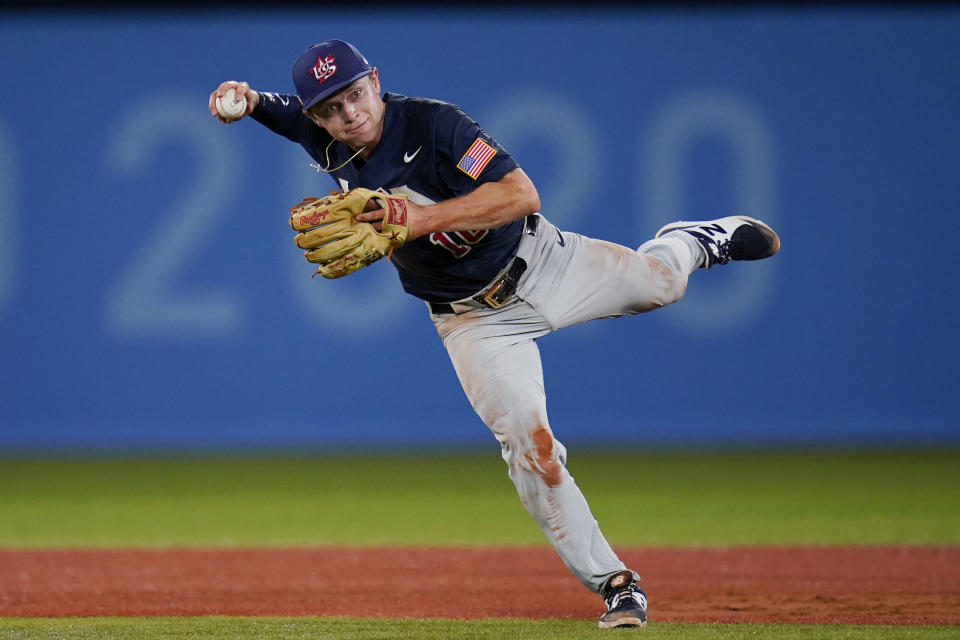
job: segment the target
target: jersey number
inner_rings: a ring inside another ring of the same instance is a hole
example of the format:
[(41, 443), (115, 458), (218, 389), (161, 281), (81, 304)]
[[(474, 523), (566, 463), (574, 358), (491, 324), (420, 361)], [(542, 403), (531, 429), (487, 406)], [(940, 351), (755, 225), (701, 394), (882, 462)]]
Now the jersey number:
[(489, 230), (475, 230), (473, 231), (439, 232), (431, 234), (430, 239), (431, 243), (443, 247), (449, 251), (457, 258), (461, 258), (471, 251), (471, 246), (481, 241), (487, 234)]

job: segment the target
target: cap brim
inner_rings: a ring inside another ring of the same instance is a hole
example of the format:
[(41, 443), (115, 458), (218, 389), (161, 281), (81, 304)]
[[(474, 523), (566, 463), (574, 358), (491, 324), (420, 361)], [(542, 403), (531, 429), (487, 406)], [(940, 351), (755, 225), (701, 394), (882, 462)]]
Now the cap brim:
[(308, 103), (303, 105), (303, 110), (308, 110), (314, 106), (330, 97), (360, 78), (371, 73), (374, 69), (366, 69), (347, 79), (335, 83), (329, 87), (325, 87), (324, 90), (312, 98)]

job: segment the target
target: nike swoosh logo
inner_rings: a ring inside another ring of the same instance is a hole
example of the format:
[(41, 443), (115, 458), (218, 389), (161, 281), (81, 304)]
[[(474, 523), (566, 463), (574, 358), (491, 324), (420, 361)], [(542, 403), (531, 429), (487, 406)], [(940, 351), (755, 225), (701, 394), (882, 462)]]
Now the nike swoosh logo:
[(422, 148), (422, 144), (418, 149), (411, 154), (405, 153), (403, 159), (405, 163), (410, 163), (418, 154)]

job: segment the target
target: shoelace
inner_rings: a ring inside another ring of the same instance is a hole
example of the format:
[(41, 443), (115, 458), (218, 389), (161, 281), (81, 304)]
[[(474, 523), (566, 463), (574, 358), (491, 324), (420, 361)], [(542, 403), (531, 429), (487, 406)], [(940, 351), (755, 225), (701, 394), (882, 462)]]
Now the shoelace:
[(723, 264), (727, 264), (729, 261), (729, 257), (730, 241), (724, 241), (717, 244), (717, 254), (716, 263)]
[(640, 589), (634, 583), (627, 587), (619, 590), (612, 594), (606, 601), (607, 606), (609, 610), (617, 608), (621, 605), (623, 600), (628, 599), (632, 600), (635, 604), (643, 606), (643, 597)]

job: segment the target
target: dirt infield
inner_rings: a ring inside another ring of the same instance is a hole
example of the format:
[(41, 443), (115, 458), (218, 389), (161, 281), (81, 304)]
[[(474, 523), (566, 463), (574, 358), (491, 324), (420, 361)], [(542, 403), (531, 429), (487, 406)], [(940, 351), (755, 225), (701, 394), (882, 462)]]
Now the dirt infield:
[[(550, 549), (537, 547), (500, 549), (329, 548), (196, 550), (0, 550), (0, 617), (215, 615), (283, 616), (595, 618), (602, 610), (601, 601), (577, 584)], [(687, 548), (618, 549), (627, 564), (642, 570), (653, 621), (903, 624), (960, 624), (960, 546), (943, 547)]]

